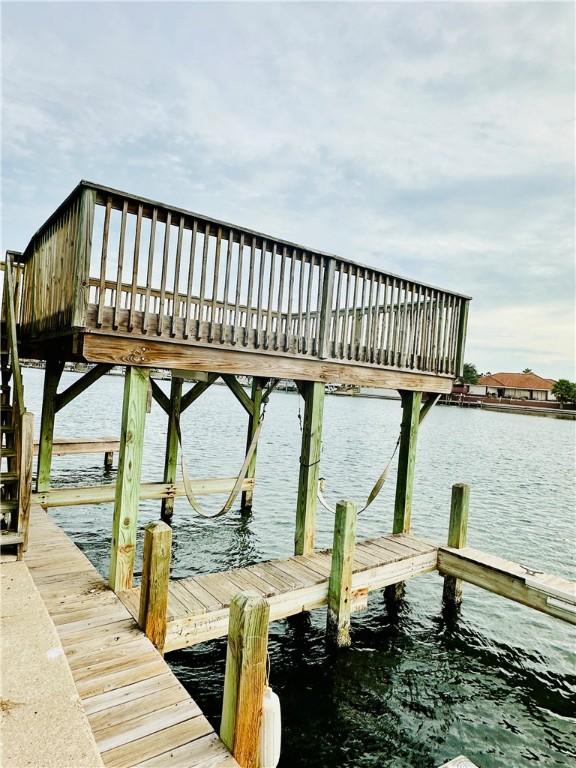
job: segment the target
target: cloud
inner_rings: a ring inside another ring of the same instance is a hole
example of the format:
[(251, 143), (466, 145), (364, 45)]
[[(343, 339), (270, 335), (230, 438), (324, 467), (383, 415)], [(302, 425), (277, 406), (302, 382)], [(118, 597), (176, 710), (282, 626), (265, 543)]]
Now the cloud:
[[(136, 3), (4, 4), (3, 157), (6, 244), (20, 248), (81, 176), (250, 226), (370, 264), (472, 294), (480, 319), (510, 307), (530, 307), (542, 321), (541, 334), (531, 334), (523, 323), (514, 321), (506, 343), (510, 355), (538, 337), (542, 355), (555, 346), (559, 331), (548, 321), (550, 296), (568, 317), (573, 308), (574, 200), (573, 184), (574, 48), (573, 6), (553, 3), (480, 3), (230, 4)], [(557, 376), (571, 361), (565, 325), (562, 345), (548, 374)], [(479, 325), (469, 346), (469, 356), (490, 354)]]

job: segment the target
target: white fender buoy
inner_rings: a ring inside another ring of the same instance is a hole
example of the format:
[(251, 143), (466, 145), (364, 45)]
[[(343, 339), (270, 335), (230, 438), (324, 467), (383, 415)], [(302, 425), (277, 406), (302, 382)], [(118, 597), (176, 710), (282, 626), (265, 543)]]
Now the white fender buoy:
[(279, 698), (270, 686), (266, 686), (264, 692), (263, 699), (261, 732), (260, 745), (260, 768), (276, 768), (280, 759), (281, 743), (281, 711)]

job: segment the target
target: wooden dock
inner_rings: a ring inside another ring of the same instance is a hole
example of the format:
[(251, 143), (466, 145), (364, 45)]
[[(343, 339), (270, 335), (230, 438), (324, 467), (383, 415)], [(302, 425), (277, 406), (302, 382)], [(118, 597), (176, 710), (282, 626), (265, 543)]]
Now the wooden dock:
[[(172, 651), (226, 635), (228, 630), (229, 607), (233, 597), (240, 591), (254, 591), (267, 599), (270, 606), (270, 621), (279, 619), (326, 605), (332, 558), (330, 549), (315, 554), (296, 556), (282, 560), (272, 560), (240, 569), (201, 575), (179, 580), (171, 580), (169, 584), (166, 642), (163, 651)], [(391, 535), (357, 543), (354, 550), (351, 602), (352, 612), (366, 608), (369, 592), (437, 569), (437, 549), (435, 545), (407, 535)], [(140, 587), (118, 593), (132, 615), (138, 617), (140, 594)]]
[(57, 630), (83, 706), (105, 766), (112, 768), (174, 766), (232, 768), (236, 763), (196, 704), (173, 674), (161, 655), (143, 634), (130, 614), (87, 559), (55, 522), (38, 507), (33, 507), (29, 545), (26, 555), (26, 563)]

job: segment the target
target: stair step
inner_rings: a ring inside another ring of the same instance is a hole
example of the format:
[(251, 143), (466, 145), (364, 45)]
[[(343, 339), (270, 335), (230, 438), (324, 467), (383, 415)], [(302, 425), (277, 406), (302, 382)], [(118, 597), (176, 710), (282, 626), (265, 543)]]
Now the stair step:
[(15, 428), (11, 425), (0, 424), (0, 431), (2, 434), (6, 434), (13, 433)]
[(24, 538), (22, 534), (14, 531), (2, 531), (0, 538), (0, 546), (7, 546), (16, 545), (23, 542)]
[(16, 455), (16, 449), (14, 448), (6, 448), (2, 447), (1, 449), (0, 447), (0, 458), (8, 458), (15, 457)]
[(4, 513), (10, 513), (18, 511), (18, 500), (2, 500), (0, 503), (0, 511)]
[(18, 480), (19, 476), (17, 472), (2, 472), (0, 476), (0, 484), (12, 483)]

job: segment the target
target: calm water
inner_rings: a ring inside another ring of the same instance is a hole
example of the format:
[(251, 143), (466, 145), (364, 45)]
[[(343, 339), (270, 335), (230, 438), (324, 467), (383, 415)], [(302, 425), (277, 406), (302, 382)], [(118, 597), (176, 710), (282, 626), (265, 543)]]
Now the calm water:
[[(270, 625), (271, 681), (283, 705), (283, 766), (326, 768), (330, 766), (432, 768), (462, 752), (483, 768), (508, 768), (527, 765), (559, 766), (576, 765), (576, 702), (575, 633), (570, 626), (466, 584), (462, 616), (456, 622), (443, 619), (441, 608), (442, 579), (433, 574), (410, 581), (400, 615), (388, 616), (381, 593), (372, 594), (368, 611), (352, 616), (353, 648), (334, 655), (325, 650), (324, 611)], [(465, 481), (472, 486), (469, 532), (470, 545), (570, 578), (576, 577), (575, 543), (574, 423), (544, 418), (437, 407), (421, 429), (413, 514), (413, 532), (441, 542), (446, 540), (451, 484)], [(300, 398), (293, 394), (275, 393), (270, 402), (260, 443), (254, 513), (249, 520), (234, 512), (216, 522), (198, 519), (182, 498), (175, 504), (173, 570), (175, 577), (230, 568), (292, 554), (300, 434), (298, 418)], [(326, 397), (322, 474), (328, 479), (327, 498), (364, 499), (394, 447), (400, 423), (400, 404), (389, 401)], [(244, 412), (227, 388), (214, 386), (182, 417), (185, 449), (191, 476), (234, 475), (242, 463), (246, 424)], [(75, 436), (119, 435), (123, 379), (107, 376), (58, 415), (56, 434)], [(217, 728), (219, 724), (226, 641), (215, 641), (167, 656), (171, 666)], [(107, 574), (112, 506), (101, 505), (53, 510), (53, 514), (103, 574)], [(54, 458), (53, 482), (57, 486), (109, 482), (115, 477), (101, 468), (102, 455)], [(143, 479), (161, 481), (166, 417), (155, 404), (147, 419)], [(394, 473), (377, 501), (359, 520), (358, 538), (385, 534), (391, 529), (394, 488)], [(39, 423), (42, 372), (25, 370), (26, 398)], [(318, 510), (318, 546), (330, 546), (333, 521), (330, 512)], [(159, 502), (141, 503), (141, 526), (159, 515)], [(223, 499), (209, 496), (205, 505), (215, 510)], [(77, 378), (74, 374), (63, 374), (64, 385)]]

